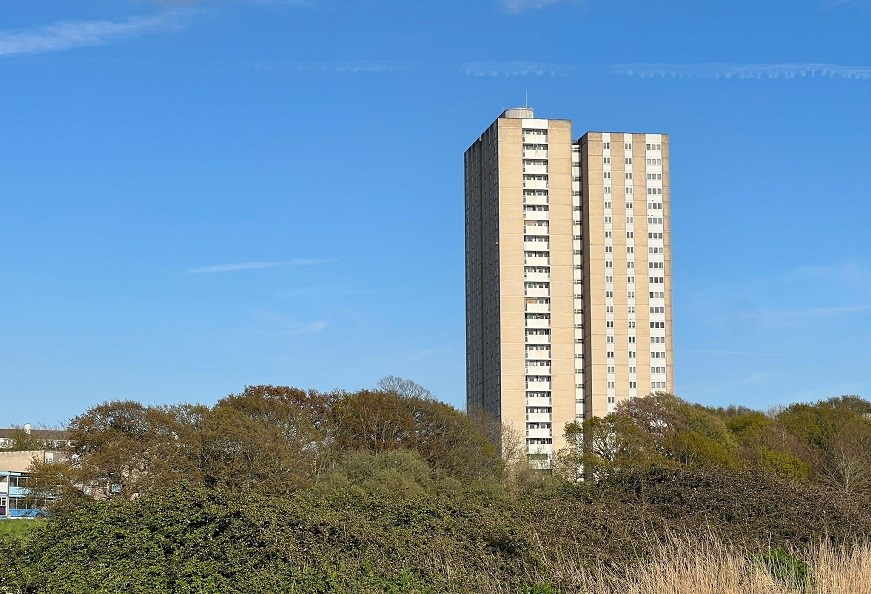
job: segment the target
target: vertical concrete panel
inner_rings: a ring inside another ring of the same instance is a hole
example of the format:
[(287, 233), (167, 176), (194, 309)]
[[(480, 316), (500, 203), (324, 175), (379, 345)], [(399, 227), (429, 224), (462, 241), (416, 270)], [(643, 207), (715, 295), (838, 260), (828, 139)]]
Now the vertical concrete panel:
[(550, 268), (551, 278), (552, 388), (552, 417), (553, 451), (557, 451), (565, 445), (563, 435), (566, 424), (575, 421), (574, 350), (573, 278), (572, 201), (572, 135), (571, 122), (564, 120), (550, 120), (549, 125), (549, 182), (551, 262)]

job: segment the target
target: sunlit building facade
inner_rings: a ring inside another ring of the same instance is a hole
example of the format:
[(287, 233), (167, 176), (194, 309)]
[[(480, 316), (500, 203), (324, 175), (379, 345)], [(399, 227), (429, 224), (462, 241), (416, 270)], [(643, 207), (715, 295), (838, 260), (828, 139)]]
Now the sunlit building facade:
[(529, 455), (545, 461), (562, 446), (565, 424), (613, 411), (619, 401), (673, 388), (669, 202), (668, 135), (589, 132), (574, 141), (570, 120), (536, 118), (530, 108), (507, 109), (465, 153), (465, 207), (467, 350), (467, 405), (469, 410), (482, 409), (511, 429), (524, 442)]

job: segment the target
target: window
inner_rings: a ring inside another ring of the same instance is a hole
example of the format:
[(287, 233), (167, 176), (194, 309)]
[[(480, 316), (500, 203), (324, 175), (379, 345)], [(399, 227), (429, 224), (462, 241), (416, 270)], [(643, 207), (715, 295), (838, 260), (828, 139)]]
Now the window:
[(609, 157), (603, 157), (603, 163), (606, 164), (610, 164), (611, 162), (611, 158)]
[(625, 157), (625, 164), (627, 165), (631, 165), (632, 163), (632, 159), (631, 157), (627, 157), (626, 159)]
[(603, 145), (603, 149), (608, 150), (610, 150), (610, 142), (604, 142)]

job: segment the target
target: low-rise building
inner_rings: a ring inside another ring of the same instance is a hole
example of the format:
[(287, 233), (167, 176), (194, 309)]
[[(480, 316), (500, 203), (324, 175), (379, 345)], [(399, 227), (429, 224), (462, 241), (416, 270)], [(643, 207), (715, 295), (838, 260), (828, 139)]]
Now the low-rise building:
[(45, 507), (46, 499), (36, 499), (30, 496), (31, 492), (28, 486), (31, 466), (34, 462), (41, 463), (51, 463), (58, 462), (63, 455), (61, 452), (46, 450), (26, 450), (24, 451), (0, 451), (0, 519), (29, 518), (38, 516)]

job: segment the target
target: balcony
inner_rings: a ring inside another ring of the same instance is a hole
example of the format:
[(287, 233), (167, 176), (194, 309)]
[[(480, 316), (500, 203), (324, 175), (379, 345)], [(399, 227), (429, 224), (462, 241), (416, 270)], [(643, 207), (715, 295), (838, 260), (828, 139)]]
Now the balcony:
[(524, 260), (525, 265), (530, 266), (549, 266), (550, 262), (549, 257), (545, 256), (529, 256), (527, 255)]
[(531, 282), (550, 282), (550, 274), (542, 272), (527, 272), (523, 275), (525, 280)]
[(544, 366), (540, 365), (536, 365), (532, 366), (526, 366), (526, 375), (549, 375), (551, 369), (549, 365)]
[(551, 397), (536, 397), (526, 396), (526, 406), (551, 406)]
[(527, 429), (526, 432), (527, 433), (526, 438), (551, 438), (551, 429)]
[(527, 221), (548, 221), (550, 217), (549, 211), (538, 211), (524, 210), (524, 219)]
[(524, 159), (548, 159), (548, 151), (545, 149), (524, 149), (522, 155)]
[(523, 189), (535, 189), (548, 190), (548, 180), (524, 180), (523, 185)]
[(549, 241), (524, 241), (524, 251), (549, 251)]
[(525, 321), (525, 327), (532, 329), (546, 329), (550, 328), (550, 319), (531, 319), (527, 318)]
[(548, 196), (544, 196), (526, 195), (524, 198), (524, 204), (529, 205), (548, 205)]
[(527, 303), (525, 310), (528, 313), (550, 313), (550, 305), (545, 303), (546, 304), (536, 303)]
[(525, 343), (528, 345), (550, 345), (550, 335), (529, 334), (525, 336)]
[(551, 413), (527, 413), (526, 418), (527, 422), (551, 422)]
[(530, 174), (546, 174), (548, 173), (546, 165), (523, 164), (523, 173)]
[(527, 381), (527, 390), (531, 391), (550, 390), (550, 381)]
[(532, 349), (527, 350), (525, 355), (526, 359), (531, 360), (546, 360), (550, 359), (551, 354), (550, 350)]
[(549, 297), (549, 288), (525, 288), (525, 296), (528, 297), (542, 298), (543, 297)]

